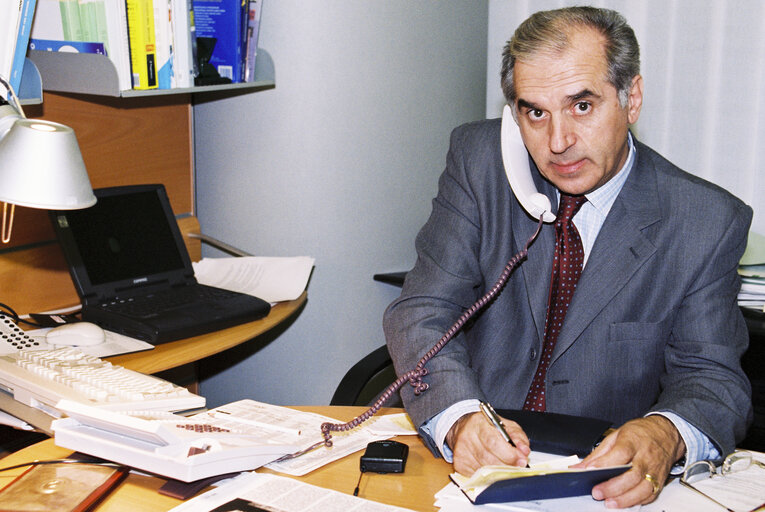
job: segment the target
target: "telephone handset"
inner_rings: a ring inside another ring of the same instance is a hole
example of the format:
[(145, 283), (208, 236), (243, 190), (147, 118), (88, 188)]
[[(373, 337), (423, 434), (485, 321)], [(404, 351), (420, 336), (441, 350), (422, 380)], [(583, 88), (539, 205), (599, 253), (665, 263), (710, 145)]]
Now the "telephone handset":
[(543, 222), (549, 223), (554, 222), (556, 217), (552, 214), (549, 198), (536, 190), (531, 174), (531, 170), (528, 161), (528, 153), (521, 137), (519, 128), (512, 114), (511, 107), (506, 104), (503, 110), (501, 129), (501, 150), (504, 167), (512, 191), (524, 209), (535, 219), (542, 218)]

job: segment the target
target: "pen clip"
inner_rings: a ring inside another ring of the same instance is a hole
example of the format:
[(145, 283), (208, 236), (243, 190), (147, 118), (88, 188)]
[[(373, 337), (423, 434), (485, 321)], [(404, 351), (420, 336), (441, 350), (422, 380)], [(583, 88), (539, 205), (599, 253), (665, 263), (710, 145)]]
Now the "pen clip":
[(499, 432), (505, 441), (513, 446), (515, 446), (509, 435), (505, 429), (503, 423), (491, 405), (487, 402), (481, 401), (479, 405), (481, 410), (484, 415), (489, 421)]

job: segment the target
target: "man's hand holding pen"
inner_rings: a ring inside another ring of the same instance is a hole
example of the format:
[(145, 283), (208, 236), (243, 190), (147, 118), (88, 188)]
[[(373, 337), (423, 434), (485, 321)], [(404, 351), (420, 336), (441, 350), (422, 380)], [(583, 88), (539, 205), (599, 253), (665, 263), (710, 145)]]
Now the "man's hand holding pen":
[[(471, 475), (479, 468), (486, 465), (503, 464), (526, 467), (530, 450), (528, 437), (517, 423), (497, 417), (499, 424), (499, 429), (495, 422), (490, 420), (486, 413), (480, 411), (463, 416), (453, 425), (446, 438), (446, 442), (452, 450), (454, 459), (454, 470), (464, 475)], [(511, 442), (507, 442), (501, 431), (505, 431)]]

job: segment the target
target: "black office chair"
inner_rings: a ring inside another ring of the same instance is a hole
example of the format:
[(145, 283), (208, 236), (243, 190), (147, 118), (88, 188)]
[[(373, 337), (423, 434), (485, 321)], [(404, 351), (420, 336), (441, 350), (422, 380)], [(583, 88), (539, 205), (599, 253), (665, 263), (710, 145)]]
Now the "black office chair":
[[(375, 402), (379, 396), (396, 378), (391, 359), (387, 348), (384, 344), (367, 355), (350, 368), (339, 383), (329, 405), (340, 405), (349, 406), (354, 405), (368, 406)], [(384, 404), (385, 407), (401, 407), (402, 403), (397, 393)]]
[[(375, 402), (379, 396), (396, 378), (389, 352), (384, 344), (367, 355), (351, 367), (346, 373), (337, 387), (329, 405), (357, 405), (367, 406)], [(401, 287), (407, 272), (393, 272), (395, 273), (377, 274), (373, 276), (374, 280)], [(387, 407), (401, 407), (402, 403), (397, 392), (383, 405)]]

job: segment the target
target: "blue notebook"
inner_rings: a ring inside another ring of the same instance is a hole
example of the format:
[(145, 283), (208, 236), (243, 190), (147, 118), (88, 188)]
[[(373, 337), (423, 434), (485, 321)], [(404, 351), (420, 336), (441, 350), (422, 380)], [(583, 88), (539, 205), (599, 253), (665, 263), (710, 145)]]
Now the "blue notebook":
[(630, 469), (630, 464), (610, 467), (585, 470), (551, 470), (547, 473), (515, 477), (497, 481), (482, 490), (476, 489), (464, 488), (453, 474), (452, 479), (473, 504), (499, 503), (561, 498), (576, 496), (589, 495), (593, 487), (598, 484), (621, 474)]

